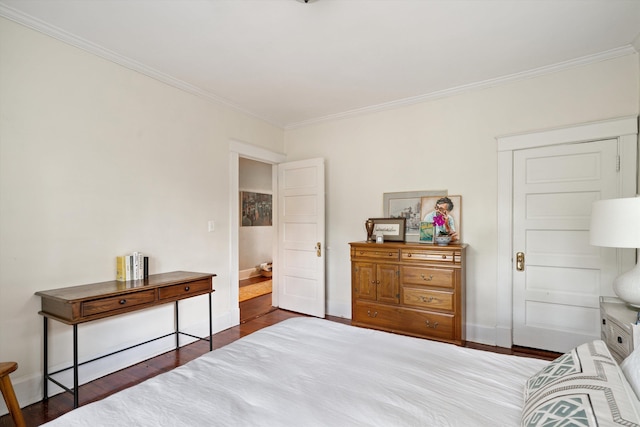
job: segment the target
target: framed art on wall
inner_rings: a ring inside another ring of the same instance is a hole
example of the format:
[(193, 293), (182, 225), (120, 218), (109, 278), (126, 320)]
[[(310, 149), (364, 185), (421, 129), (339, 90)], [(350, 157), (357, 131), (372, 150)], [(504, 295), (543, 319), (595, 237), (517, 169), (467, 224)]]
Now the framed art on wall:
[(422, 198), (430, 196), (445, 196), (448, 194), (447, 190), (435, 190), (431, 191), (424, 191), (383, 193), (383, 215), (388, 218), (405, 218), (406, 222), (405, 231), (405, 241), (419, 241), (421, 219), (423, 215), (421, 215)]
[(240, 192), (241, 216), (241, 226), (272, 226), (272, 194), (267, 194), (254, 192), (242, 191)]

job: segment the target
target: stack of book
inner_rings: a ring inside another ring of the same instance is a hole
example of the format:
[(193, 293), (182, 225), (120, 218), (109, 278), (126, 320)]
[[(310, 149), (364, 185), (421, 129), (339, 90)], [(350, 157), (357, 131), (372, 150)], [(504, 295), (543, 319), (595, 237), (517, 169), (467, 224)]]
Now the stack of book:
[(140, 252), (134, 252), (130, 255), (120, 256), (116, 256), (116, 281), (122, 281), (141, 280), (147, 278), (149, 274), (149, 258)]

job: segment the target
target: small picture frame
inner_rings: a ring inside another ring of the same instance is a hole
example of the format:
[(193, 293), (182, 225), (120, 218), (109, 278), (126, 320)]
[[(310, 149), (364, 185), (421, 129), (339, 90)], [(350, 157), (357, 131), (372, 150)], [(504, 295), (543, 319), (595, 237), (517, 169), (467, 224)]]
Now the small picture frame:
[(433, 222), (427, 222), (423, 221), (420, 223), (419, 242), (422, 243), (434, 243), (434, 227)]
[(380, 235), (384, 236), (384, 241), (393, 241), (404, 242), (405, 236), (406, 218), (369, 218), (374, 222), (373, 235), (377, 236)]

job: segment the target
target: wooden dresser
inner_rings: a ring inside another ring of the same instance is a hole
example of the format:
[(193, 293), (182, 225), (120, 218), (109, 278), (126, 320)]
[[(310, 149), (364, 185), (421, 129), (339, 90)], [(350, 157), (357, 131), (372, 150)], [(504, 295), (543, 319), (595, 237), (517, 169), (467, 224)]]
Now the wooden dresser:
[(464, 345), (465, 341), (465, 255), (466, 245), (435, 246), (430, 244), (386, 242), (381, 244), (362, 242), (352, 242), (351, 247), (352, 294), (352, 325), (360, 326)]

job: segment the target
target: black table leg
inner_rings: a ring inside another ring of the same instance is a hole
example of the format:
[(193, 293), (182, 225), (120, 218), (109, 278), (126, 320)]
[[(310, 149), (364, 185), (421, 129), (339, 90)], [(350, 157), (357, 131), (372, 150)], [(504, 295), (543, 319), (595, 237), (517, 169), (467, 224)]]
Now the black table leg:
[(44, 331), (43, 338), (44, 336), (43, 343), (43, 364), (44, 362), (43, 369), (43, 400), (48, 400), (48, 318), (45, 316), (43, 316), (43, 323)]
[(212, 340), (213, 331), (212, 324), (212, 294), (213, 293), (209, 292), (209, 329), (210, 333), (209, 338), (209, 343), (210, 351), (214, 350), (213, 349)]
[(77, 324), (73, 324), (73, 373), (74, 389), (73, 387), (74, 395), (74, 408), (77, 408), (79, 405), (79, 387), (78, 382), (79, 384), (78, 367), (78, 333)]
[(175, 331), (176, 345), (176, 349), (180, 348), (179, 347), (179, 316), (178, 301), (176, 301), (175, 304)]

